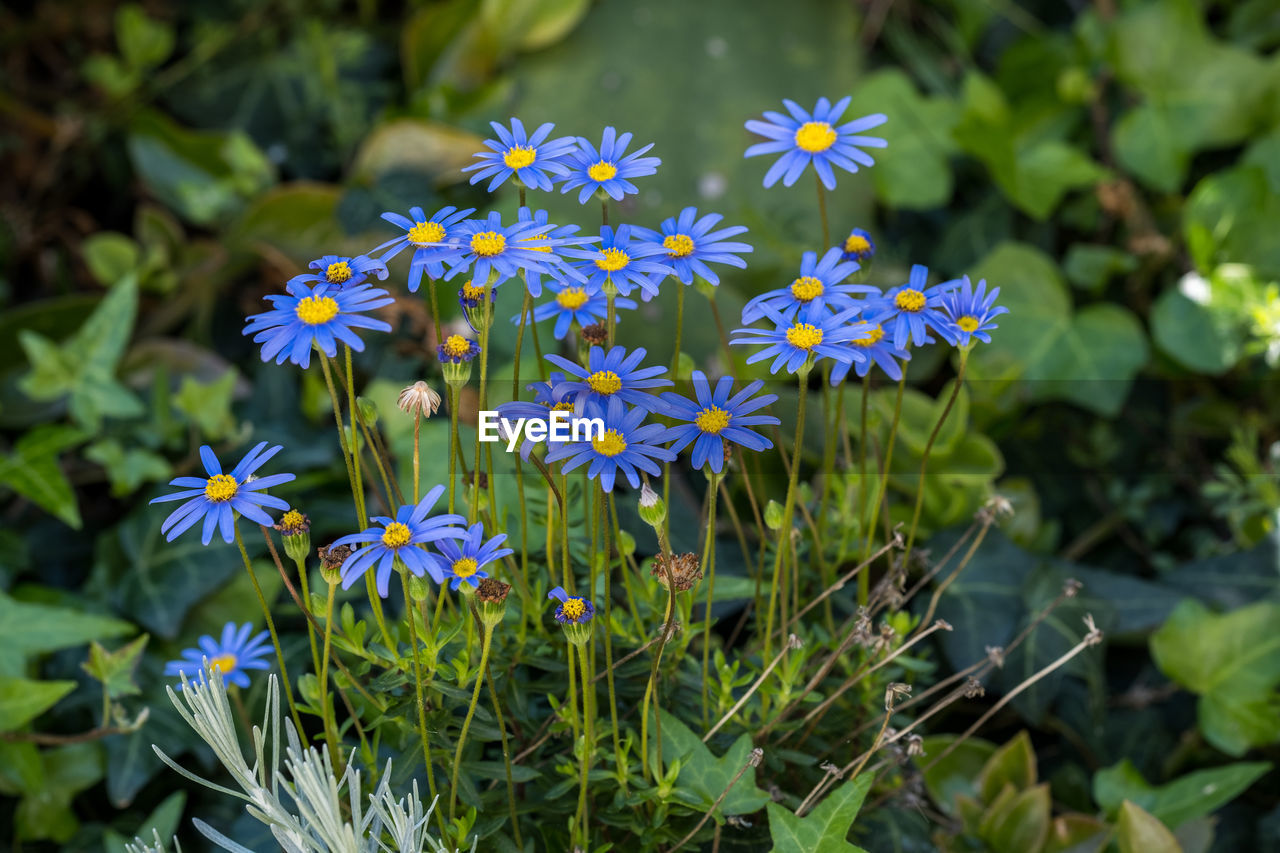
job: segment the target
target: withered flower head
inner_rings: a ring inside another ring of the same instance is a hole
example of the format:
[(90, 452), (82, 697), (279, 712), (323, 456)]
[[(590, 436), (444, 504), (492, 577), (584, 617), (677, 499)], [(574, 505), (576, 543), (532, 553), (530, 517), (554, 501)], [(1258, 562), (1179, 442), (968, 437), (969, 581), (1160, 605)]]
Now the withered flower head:
[(335, 584), (340, 580), (341, 567), (353, 551), (352, 547), (345, 545), (318, 547), (317, 553), (321, 563), (321, 574), (326, 583)]
[(479, 489), (487, 491), (489, 483), (487, 472), (481, 471), (469, 471), (464, 477), (464, 482), (467, 486), (471, 486), (475, 485), (477, 472), (478, 474)]
[(581, 328), (580, 335), (583, 342), (589, 345), (595, 345), (604, 346), (607, 342), (608, 335), (606, 326), (602, 323), (596, 323)]
[(504, 602), (511, 588), (510, 585), (491, 577), (486, 577), (479, 582), (476, 592), (477, 600), (481, 602), (500, 603)]
[(664, 587), (668, 587), (668, 577), (675, 591), (680, 592), (691, 590), (702, 578), (703, 573), (699, 565), (698, 557), (692, 553), (667, 556), (661, 554), (654, 558), (651, 573)]
[(310, 528), (310, 521), (308, 516), (294, 509), (290, 509), (282, 515), (279, 521), (273, 525), (274, 529), (286, 536), (297, 536), (309, 532)]
[(420, 380), (404, 389), (399, 396), (397, 403), (398, 407), (407, 414), (415, 415), (417, 417), (428, 418), (437, 412), (441, 402), (441, 396), (425, 382)]

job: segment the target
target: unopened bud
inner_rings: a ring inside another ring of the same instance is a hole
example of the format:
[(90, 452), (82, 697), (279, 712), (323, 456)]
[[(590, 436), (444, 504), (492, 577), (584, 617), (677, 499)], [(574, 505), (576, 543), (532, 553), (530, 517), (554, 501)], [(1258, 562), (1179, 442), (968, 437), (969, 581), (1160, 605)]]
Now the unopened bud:
[(784, 506), (771, 498), (766, 506), (764, 514), (765, 523), (771, 530), (776, 531), (780, 530), (783, 526), (784, 522), (783, 518), (784, 512)]
[(378, 410), (375, 404), (367, 398), (363, 397), (357, 397), (356, 403), (359, 415), (367, 427), (372, 427), (378, 421)]
[(625, 557), (633, 555), (636, 550), (636, 539), (627, 531), (621, 530), (617, 532), (619, 537), (617, 545), (618, 550), (621, 556)]
[(666, 504), (657, 493), (646, 482), (642, 487), (641, 495), (639, 501), (639, 514), (643, 521), (656, 529), (664, 523), (666, 516)]
[(407, 583), (410, 599), (416, 602), (420, 602), (424, 601), (428, 598), (430, 591), (430, 584), (425, 576), (419, 576), (410, 572), (407, 576)]

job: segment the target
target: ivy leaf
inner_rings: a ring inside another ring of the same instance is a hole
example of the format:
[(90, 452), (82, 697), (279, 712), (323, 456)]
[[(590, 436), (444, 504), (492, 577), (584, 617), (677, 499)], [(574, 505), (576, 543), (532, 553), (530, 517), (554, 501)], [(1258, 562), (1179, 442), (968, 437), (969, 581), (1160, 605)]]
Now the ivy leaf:
[(112, 495), (124, 496), (136, 491), (144, 482), (159, 482), (168, 479), (173, 471), (166, 458), (144, 448), (123, 448), (116, 439), (103, 439), (85, 449), (85, 458), (104, 466), (112, 485)]
[(46, 711), (76, 687), (75, 681), (37, 681), (24, 678), (0, 678), (0, 732), (12, 731), (24, 725)]
[(767, 808), (771, 837), (774, 845), (772, 853), (811, 853), (816, 850), (825, 853), (866, 853), (863, 849), (850, 843), (846, 839), (873, 780), (873, 774), (865, 774), (849, 781), (829, 795), (804, 817), (800, 818), (780, 804), (768, 801)]
[(1197, 601), (1188, 598), (1179, 604), (1162, 627), (1149, 639), (1152, 656), (1163, 673), (1179, 684), (1199, 695), (1198, 712), (1200, 728), (1209, 742), (1230, 755), (1239, 756), (1251, 748), (1280, 741), (1280, 636), (1274, 628), (1280, 621), (1280, 603), (1261, 602), (1220, 615), (1213, 613)]
[(234, 368), (229, 368), (217, 379), (204, 384), (190, 375), (184, 377), (178, 392), (173, 398), (173, 405), (190, 419), (192, 424), (196, 425), (205, 438), (215, 440), (229, 437), (235, 430), (235, 420), (231, 412), (232, 398), (238, 374)]
[[(678, 781), (679, 786), (695, 793), (702, 799), (701, 810), (709, 809), (747, 762), (753, 747), (750, 736), (744, 732), (722, 757), (717, 758), (700, 737), (674, 716), (660, 709), (664, 760), (680, 759), (681, 765)], [(719, 822), (726, 815), (748, 814), (757, 811), (771, 798), (756, 787), (754, 767), (750, 767), (741, 776), (717, 809), (715, 816)]]
[(96, 641), (91, 642), (88, 660), (81, 664), (84, 671), (103, 684), (104, 689), (111, 700), (140, 693), (140, 689), (134, 682), (134, 674), (143, 651), (149, 639), (149, 634), (145, 634), (113, 652), (109, 652)]
[(130, 623), (107, 616), (80, 612), (69, 608), (21, 602), (0, 591), (0, 647), (6, 651), (0, 658), (0, 675), (13, 674), (20, 670), (26, 657), (81, 645), (95, 639), (116, 637), (133, 633), (134, 628)]
[(81, 521), (75, 492), (58, 464), (58, 455), (83, 440), (85, 436), (80, 430), (64, 425), (49, 425), (35, 428), (21, 437), (10, 453), (0, 460), (0, 482), (29, 499), (73, 528), (80, 529)]
[(1182, 848), (1172, 833), (1156, 818), (1132, 802), (1126, 800), (1121, 806), (1119, 819), (1116, 828), (1116, 841), (1121, 853), (1182, 853)]
[(1271, 770), (1272, 764), (1265, 762), (1243, 762), (1192, 772), (1162, 786), (1151, 786), (1129, 760), (1125, 759), (1114, 766), (1098, 771), (1093, 778), (1093, 798), (1112, 816), (1127, 800), (1143, 808), (1172, 829), (1207, 815), (1245, 791), (1253, 782)]

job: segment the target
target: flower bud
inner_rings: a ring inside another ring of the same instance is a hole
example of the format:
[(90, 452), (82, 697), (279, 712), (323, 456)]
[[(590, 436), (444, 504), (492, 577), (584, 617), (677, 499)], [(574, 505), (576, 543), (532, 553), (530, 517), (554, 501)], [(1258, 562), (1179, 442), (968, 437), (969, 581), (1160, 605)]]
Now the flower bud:
[(694, 286), (697, 291), (709, 301), (714, 301), (716, 292), (717, 286), (699, 277), (695, 281)]
[(620, 555), (624, 557), (630, 556), (634, 554), (636, 550), (636, 541), (633, 535), (625, 530), (619, 530), (617, 546)]
[[(505, 613), (507, 596), (510, 590), (510, 585), (493, 578), (483, 578), (475, 589), (478, 613), (483, 624), (491, 630), (501, 623)], [(463, 587), (470, 586), (463, 583)]]
[(363, 397), (357, 397), (356, 402), (359, 415), (367, 427), (372, 427), (378, 421), (378, 410), (375, 404), (367, 398)]
[(430, 591), (430, 584), (425, 576), (419, 576), (412, 573), (408, 573), (407, 578), (407, 583), (410, 599), (416, 602), (421, 602), (428, 599)]
[(274, 529), (281, 532), (286, 553), (294, 562), (303, 563), (306, 559), (311, 547), (309, 531), (310, 527), (309, 517), (295, 509), (290, 509), (281, 518), (279, 522), (274, 525)]
[(784, 506), (776, 501), (771, 499), (765, 508), (764, 517), (766, 524), (771, 530), (776, 531), (780, 530), (783, 526), (784, 522), (783, 516), (784, 512)]
[(641, 495), (639, 501), (639, 515), (644, 522), (657, 529), (664, 523), (666, 516), (666, 508), (665, 503), (657, 493), (646, 483), (642, 487)]

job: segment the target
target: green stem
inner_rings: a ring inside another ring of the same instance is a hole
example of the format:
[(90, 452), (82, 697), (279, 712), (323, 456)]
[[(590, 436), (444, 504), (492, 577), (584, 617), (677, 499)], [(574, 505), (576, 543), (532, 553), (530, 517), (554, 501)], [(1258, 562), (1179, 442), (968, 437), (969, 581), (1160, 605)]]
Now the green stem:
[(457, 458), (460, 441), (458, 429), (458, 412), (459, 392), (450, 383), (447, 387), (447, 402), (450, 413), (450, 445), (448, 457), (449, 472), (448, 489), (448, 512), (452, 515), (455, 511), (455, 500), (457, 473)]
[(767, 613), (763, 655), (766, 660), (770, 658), (775, 610), (778, 600), (780, 576), (782, 572), (784, 554), (788, 553), (793, 519), (798, 475), (802, 460), (808, 374), (811, 366), (806, 364), (798, 373), (798, 400), (795, 436), (782, 522), (778, 537)]
[[(420, 643), (418, 637), (415, 620), (415, 610), (409, 588), (407, 571), (400, 571), (405, 602), (405, 618), (408, 624), (412, 651), (412, 661), (414, 676), (418, 731), (422, 748), (429, 789), (433, 800), (437, 795), (426, 724), (424, 685), (422, 675)], [(444, 816), (437, 811), (437, 823), (442, 836), (445, 831)], [(454, 785), (456, 789), (456, 759)], [(450, 814), (452, 819), (452, 794)]]
[(500, 733), (507, 787), (509, 814), (511, 819), (516, 849), (523, 849), (523, 845), (519, 825), (509, 745), (504, 717), (496, 690), (491, 665), (486, 667), (488, 690)]
[(455, 815), (459, 772), (462, 754), (466, 743), (470, 725), (475, 712), (488, 663), (493, 631), (480, 623), (480, 628), (482, 635), (482, 646), (480, 664), (476, 682), (459, 737), (454, 759), (450, 789), (449, 808), (449, 817), (452, 822)]
[(300, 738), (307, 739), (296, 705), (281, 646), (270, 609), (262, 591), (246, 549), (237, 524), (233, 526), (236, 543), (262, 610), (264, 617), (275, 651), (290, 713)]
[[(872, 549), (876, 526), (887, 489), (896, 437), (901, 411), (907, 373), (905, 362), (902, 366), (902, 374), (899, 380), (894, 412), (887, 441), (884, 461), (876, 498), (872, 508), (871, 519), (866, 531), (866, 540), (862, 557), (864, 563), (869, 557)], [(864, 606), (866, 601), (860, 597), (859, 604)], [(859, 590), (860, 596), (865, 585), (860, 584)], [(868, 572), (863, 572), (859, 577), (865, 577)]]
[(925, 478), (931, 450), (956, 401), (962, 386), (970, 347), (960, 347), (960, 359), (952, 391), (942, 413), (933, 428), (924, 449), (911, 524), (903, 557), (903, 565), (908, 567), (923, 503)]
[(589, 848), (589, 820), (587, 804), (588, 776), (591, 760), (594, 754), (594, 690), (592, 682), (591, 668), (585, 644), (578, 646), (581, 664), (583, 723), (583, 752), (581, 758), (580, 784), (578, 810), (581, 842), (584, 850)]
[(604, 627), (603, 634), (607, 684), (610, 703), (610, 713), (612, 733), (612, 741), (622, 789), (626, 791), (626, 776), (622, 767), (623, 762), (614, 685), (611, 627), (611, 604), (612, 596), (611, 585), (612, 565), (611, 554), (613, 545), (611, 541), (611, 526), (608, 511), (608, 498), (602, 489), (597, 489), (598, 499), (598, 514), (603, 527), (604, 583), (603, 595), (604, 613)]
[(707, 586), (703, 636), (701, 691), (703, 719), (705, 726), (709, 723), (708, 675), (711, 641), (710, 633), (715, 577), (715, 533), (718, 486), (720, 475), (708, 472), (707, 500), (708, 508), (707, 530), (703, 552), (702, 561), (704, 575), (707, 579)]
[[(483, 323), (480, 335), (480, 370), (478, 407), (482, 411), (486, 408), (487, 394), (487, 368), (489, 357), (489, 335), (492, 318), (492, 288), (487, 282), (484, 286), (484, 301), (482, 305)], [(477, 519), (479, 508), (480, 474), (481, 468), (481, 451), (480, 432), (478, 428), (476, 434), (474, 460), (472, 472), (472, 497), (467, 520), (473, 524)]]
[(815, 180), (817, 196), (822, 228), (822, 245), (824, 253), (831, 245), (829, 235), (828, 219), (825, 196), (825, 189), (820, 179), (815, 170)]

